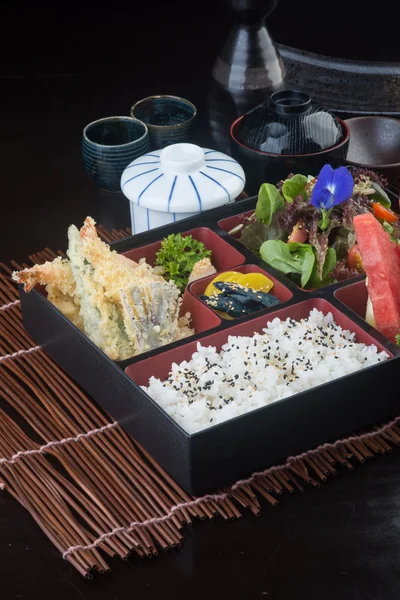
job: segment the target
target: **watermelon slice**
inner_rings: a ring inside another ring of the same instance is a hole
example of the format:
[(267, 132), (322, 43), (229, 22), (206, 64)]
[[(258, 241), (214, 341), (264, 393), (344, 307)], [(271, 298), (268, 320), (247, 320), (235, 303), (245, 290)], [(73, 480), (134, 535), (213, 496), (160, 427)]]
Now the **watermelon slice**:
[(394, 342), (396, 334), (400, 332), (400, 257), (399, 246), (392, 242), (389, 235), (383, 228), (379, 221), (370, 213), (355, 216), (353, 221), (359, 250), (362, 260), (362, 264), (367, 276), (367, 284), (369, 296), (372, 305), (376, 328), (384, 335)]

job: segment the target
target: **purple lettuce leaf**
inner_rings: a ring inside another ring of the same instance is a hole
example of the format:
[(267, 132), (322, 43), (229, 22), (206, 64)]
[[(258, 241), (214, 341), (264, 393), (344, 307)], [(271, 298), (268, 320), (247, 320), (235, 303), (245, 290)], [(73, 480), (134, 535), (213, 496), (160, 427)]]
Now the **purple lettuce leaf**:
[(278, 222), (280, 229), (288, 235), (290, 235), (294, 227), (301, 217), (307, 225), (310, 224), (312, 216), (315, 211), (315, 209), (300, 195), (294, 199), (292, 203), (285, 203), (285, 209), (278, 214)]
[(342, 206), (342, 225), (350, 231), (354, 231), (353, 222), (353, 218), (357, 215), (372, 211), (372, 199), (365, 195), (358, 195), (358, 194), (346, 202)]
[(360, 180), (364, 180), (368, 178), (373, 182), (377, 183), (381, 188), (386, 189), (388, 185), (388, 180), (382, 175), (374, 171), (368, 170), (370, 169), (360, 167), (352, 166), (348, 166), (348, 169), (352, 175), (354, 180), (354, 184), (358, 184)]
[(345, 229), (350, 231), (353, 230), (353, 218), (356, 216), (357, 212), (356, 208), (355, 203), (351, 198), (350, 200), (344, 203), (342, 207), (342, 225)]
[(336, 281), (340, 282), (359, 275), (359, 272), (355, 269), (350, 269), (347, 265), (347, 260), (342, 260), (336, 264), (336, 266), (333, 270), (331, 274)]

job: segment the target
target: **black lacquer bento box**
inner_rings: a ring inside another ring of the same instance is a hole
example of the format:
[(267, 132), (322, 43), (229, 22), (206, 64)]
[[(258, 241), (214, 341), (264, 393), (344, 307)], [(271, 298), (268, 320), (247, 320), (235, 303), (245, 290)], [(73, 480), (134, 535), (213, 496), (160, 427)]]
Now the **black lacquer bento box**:
[[(196, 495), (223, 487), (253, 472), (284, 461), (288, 456), (307, 450), (319, 444), (334, 440), (395, 416), (399, 413), (398, 389), (399, 349), (363, 320), (367, 299), (365, 282), (362, 276), (313, 292), (302, 291), (285, 277), (261, 261), (228, 233), (238, 220), (237, 215), (255, 209), (256, 198), (251, 198), (160, 228), (116, 242), (111, 247), (133, 259), (144, 258), (151, 263), (162, 239), (171, 233), (190, 233), (211, 249), (217, 271), (235, 270), (265, 272), (274, 282), (274, 295), (280, 300), (280, 304), (235, 321), (222, 319), (198, 298), (207, 285), (207, 278), (190, 284), (184, 293), (183, 310), (191, 310), (196, 335), (122, 362), (113, 362), (54, 307), (39, 288), (27, 294), (20, 289), (24, 325), (35, 341), (87, 392), (142, 445), (183, 488)], [(188, 434), (154, 401), (138, 386), (147, 385), (150, 375), (166, 379), (172, 363), (191, 358), (198, 339), (205, 345), (223, 346), (230, 334), (251, 335), (265, 327), (266, 322), (276, 317), (300, 319), (307, 316), (313, 307), (325, 313), (332, 312), (337, 324), (354, 332), (359, 342), (373, 344), (392, 355), (389, 360), (265, 406), (193, 434)]]

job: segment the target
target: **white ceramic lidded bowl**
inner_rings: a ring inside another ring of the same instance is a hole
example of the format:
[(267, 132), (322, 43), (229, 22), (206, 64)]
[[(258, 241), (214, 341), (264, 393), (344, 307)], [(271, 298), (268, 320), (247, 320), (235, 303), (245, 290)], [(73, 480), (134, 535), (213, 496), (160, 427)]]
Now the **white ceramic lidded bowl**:
[(193, 216), (201, 212), (233, 202), (242, 191), (245, 184), (245, 174), (238, 162), (227, 155), (215, 150), (205, 149), (193, 144), (181, 143), (168, 146), (163, 149), (150, 152), (136, 159), (126, 167), (121, 178), (121, 190), (130, 201), (132, 233), (135, 234), (174, 222), (181, 219)]

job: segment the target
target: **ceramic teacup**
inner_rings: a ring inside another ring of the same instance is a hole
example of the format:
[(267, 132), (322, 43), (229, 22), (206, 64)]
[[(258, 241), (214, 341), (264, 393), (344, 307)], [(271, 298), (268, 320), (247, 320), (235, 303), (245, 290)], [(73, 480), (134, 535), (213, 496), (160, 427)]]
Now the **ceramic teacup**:
[(103, 118), (90, 123), (83, 129), (82, 144), (82, 153), (85, 169), (97, 186), (108, 191), (120, 191), (120, 182), (121, 176), (126, 166), (135, 159), (149, 151), (149, 136), (147, 126), (142, 122), (129, 116), (117, 116)]
[(193, 127), (197, 111), (196, 107), (190, 101), (183, 98), (169, 95), (159, 95), (145, 98), (135, 103), (131, 108), (130, 115), (146, 123), (149, 131), (151, 147), (153, 149), (160, 149), (172, 144), (187, 142), (191, 142), (193, 137)]

